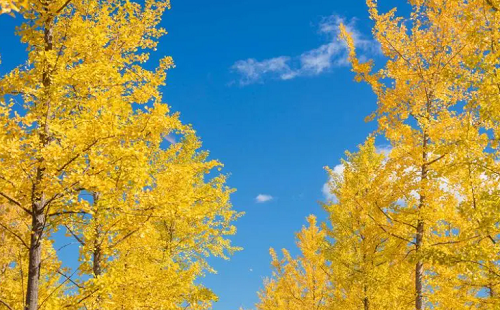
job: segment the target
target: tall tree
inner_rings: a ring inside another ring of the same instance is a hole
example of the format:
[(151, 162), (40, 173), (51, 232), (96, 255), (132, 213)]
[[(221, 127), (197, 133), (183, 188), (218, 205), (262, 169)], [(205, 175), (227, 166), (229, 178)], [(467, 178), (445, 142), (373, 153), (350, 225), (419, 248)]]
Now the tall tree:
[[(205, 309), (216, 299), (216, 295), (194, 281), (210, 270), (205, 258), (210, 255), (226, 258), (226, 254), (235, 250), (223, 236), (235, 232), (231, 222), (239, 215), (230, 208), (229, 195), (232, 191), (224, 185), (225, 178), (221, 176), (206, 181), (205, 175), (221, 165), (217, 161), (206, 161), (206, 153), (197, 151), (201, 144), (193, 133), (186, 128), (186, 137), (166, 150), (155, 150), (148, 159), (151, 163), (148, 173), (151, 177), (149, 185), (132, 193), (116, 187), (120, 180), (111, 180), (110, 190), (105, 190), (104, 182), (99, 182), (99, 190), (93, 193), (84, 214), (71, 215), (72, 226), (67, 230), (81, 245), (81, 272), (90, 279), (75, 286), (79, 293), (73, 296), (69, 304), (76, 309), (83, 304), (89, 309), (113, 309), (120, 305), (123, 309), (136, 308), (181, 309)], [(134, 196), (134, 200), (123, 200), (124, 193)]]
[[(163, 102), (159, 87), (165, 84), (166, 70), (173, 65), (171, 57), (163, 57), (156, 69), (150, 70), (143, 65), (165, 31), (158, 27), (163, 11), (169, 7), (168, 1), (147, 1), (143, 4), (122, 0), (54, 0), (32, 2), (20, 12), (26, 20), (17, 31), (28, 47), (28, 61), (0, 79), (0, 116), (2, 129), (0, 137), (0, 202), (3, 208), (15, 209), (28, 228), (27, 233), (19, 234), (11, 228), (11, 217), (2, 217), (2, 234), (13, 236), (26, 246), (24, 265), (20, 261), (8, 266), (17, 270), (23, 267), (22, 282), (23, 309), (33, 310), (48, 307), (48, 300), (65, 300), (66, 306), (79, 308), (84, 301), (94, 308), (105, 309), (120, 296), (117, 290), (113, 296), (106, 295), (113, 283), (132, 284), (131, 280), (120, 282), (131, 270), (144, 277), (141, 285), (151, 284), (151, 275), (168, 282), (170, 274), (190, 289), (171, 300), (155, 301), (167, 310), (169, 303), (179, 305), (188, 300), (213, 300), (213, 294), (201, 288), (194, 289), (194, 280), (209, 267), (200, 257), (212, 255), (224, 256), (227, 250), (233, 250), (225, 236), (235, 232), (231, 223), (237, 216), (228, 201), (230, 190), (225, 187), (222, 175), (206, 182), (206, 174), (220, 164), (206, 159), (206, 153), (198, 151), (200, 144), (192, 129), (182, 124)], [(70, 274), (45, 262), (45, 256), (55, 257), (50, 245), (53, 232), (64, 228), (70, 237), (82, 243), (81, 266)], [(63, 284), (53, 291), (45, 288), (45, 275), (55, 270), (61, 275)], [(166, 217), (177, 222), (171, 236), (163, 232), (158, 220)], [(177, 245), (178, 252), (169, 256), (163, 246), (169, 236)], [(169, 146), (166, 141), (167, 136), (176, 132), (185, 137), (183, 142)], [(78, 294), (60, 298), (58, 294), (67, 288), (74, 292), (75, 286)], [(74, 279), (78, 271), (96, 280)], [(142, 275), (139, 267), (145, 260), (150, 263)], [(154, 301), (133, 299), (139, 305), (147, 305)], [(135, 307), (124, 303), (130, 294), (119, 300), (124, 308)], [(156, 249), (146, 260), (146, 248)], [(157, 258), (160, 252), (166, 254), (164, 261)], [(132, 239), (138, 246), (133, 252)], [(15, 308), (19, 309), (17, 295)]]
[(336, 298), (335, 305), (343, 309), (411, 309), (411, 293), (407, 289), (410, 283), (408, 276), (400, 275), (411, 275), (411, 269), (401, 254), (401, 248), (405, 249), (408, 242), (394, 233), (391, 226), (396, 219), (387, 211), (393, 209), (397, 203), (391, 187), (391, 179), (385, 168), (385, 154), (377, 151), (374, 138), (369, 138), (356, 153), (346, 153), (346, 158), (342, 163), (343, 170), (339, 174), (328, 168), (330, 180), (330, 192), (336, 198), (323, 206), (328, 211), (331, 228), (329, 236), (332, 243), (324, 254), (331, 265), (332, 276), (335, 281), (337, 290), (341, 292)]
[[(349, 57), (358, 81), (364, 80), (371, 86), (378, 98), (376, 112), (371, 116), (378, 120), (379, 132), (391, 143), (391, 150), (382, 164), (366, 144), (358, 154), (350, 154), (345, 162), (345, 175), (333, 176), (333, 192), (339, 200), (327, 207), (332, 214), (333, 229), (331, 234), (333, 241), (328, 255), (337, 288), (348, 287), (351, 291), (337, 298), (337, 304), (350, 300), (357, 308), (370, 307), (371, 300), (378, 300), (376, 287), (370, 296), (370, 280), (380, 276), (377, 284), (397, 284), (386, 292), (396, 293), (382, 302), (396, 301), (402, 304), (377, 304), (378, 308), (415, 309), (495, 309), (499, 307), (500, 262), (498, 258), (500, 227), (499, 209), (500, 169), (498, 156), (500, 127), (499, 102), (499, 2), (495, 0), (451, 1), (410, 0), (410, 14), (397, 16), (395, 8), (386, 13), (379, 13), (376, 1), (367, 0), (370, 16), (375, 24), (373, 31), (387, 62), (375, 71), (373, 61), (362, 62), (356, 57), (355, 42), (344, 26), (340, 31), (349, 48)], [(405, 278), (400, 282), (383, 268), (365, 267), (373, 261), (388, 262), (391, 270)], [(383, 244), (377, 251), (368, 251), (374, 244)], [(410, 272), (412, 285), (406, 285), (406, 277)]]
[(451, 176), (450, 167), (456, 166), (457, 147), (463, 144), (463, 136), (469, 121), (468, 114), (462, 107), (462, 103), (470, 98), (469, 83), (465, 80), (450, 78), (451, 72), (461, 72), (465, 57), (474, 50), (466, 42), (465, 37), (458, 32), (462, 10), (467, 6), (467, 2), (429, 1), (411, 1), (412, 12), (408, 18), (396, 17), (394, 9), (384, 14), (379, 14), (375, 1), (367, 1), (371, 18), (375, 21), (374, 34), (388, 60), (383, 69), (371, 74), (372, 63), (360, 63), (356, 58), (353, 42), (344, 28), (344, 34), (351, 49), (350, 56), (354, 71), (371, 85), (378, 98), (377, 116), (380, 130), (390, 142), (393, 148), (388, 164), (399, 181), (404, 204), (405, 222), (415, 228), (408, 236), (414, 246), (410, 258), (415, 261), (414, 283), (415, 287), (415, 309), (420, 310), (432, 305), (437, 306), (432, 300), (432, 287), (439, 287), (432, 282), (435, 269), (441, 262), (435, 258), (437, 245), (449, 246), (477, 236), (467, 236), (467, 231), (459, 228), (462, 221), (457, 207), (458, 199), (444, 186)]

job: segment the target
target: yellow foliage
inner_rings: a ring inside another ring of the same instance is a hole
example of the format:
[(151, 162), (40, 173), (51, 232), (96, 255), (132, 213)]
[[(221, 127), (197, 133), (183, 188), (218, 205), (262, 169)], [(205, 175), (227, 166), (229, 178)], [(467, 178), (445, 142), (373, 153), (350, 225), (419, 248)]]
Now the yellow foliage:
[[(411, 13), (399, 17), (395, 8), (385, 13), (380, 12), (376, 0), (367, 0), (369, 14), (374, 23), (373, 33), (387, 61), (378, 68), (373, 61), (362, 62), (357, 58), (354, 38), (344, 26), (339, 33), (349, 48), (348, 56), (357, 81), (366, 81), (377, 95), (377, 108), (370, 118), (377, 120), (378, 128), (374, 136), (382, 136), (391, 146), (385, 157), (377, 153), (372, 136), (355, 154), (348, 153), (343, 165), (344, 171), (338, 175), (329, 169), (331, 192), (337, 199), (325, 205), (330, 217), (329, 246), (322, 251), (329, 276), (322, 285), (331, 285), (329, 292), (334, 295), (327, 309), (500, 309), (500, 269), (499, 265), (500, 241), (500, 163), (499, 159), (500, 115), (500, 82), (498, 72), (500, 65), (499, 33), (500, 3), (495, 0), (450, 1), (442, 0), (410, 0)], [(287, 305), (272, 303), (288, 297), (287, 289), (278, 286), (292, 271), (278, 275), (266, 285), (263, 304), (276, 305), (264, 309), (288, 309)], [(300, 265), (286, 264), (297, 272), (303, 271)], [(304, 293), (292, 295), (302, 301)]]
[[(208, 159), (208, 152), (200, 151), (201, 142), (191, 127), (183, 124), (163, 101), (159, 87), (165, 85), (166, 71), (174, 65), (171, 57), (164, 57), (155, 70), (146, 69), (144, 64), (166, 31), (158, 26), (163, 12), (169, 8), (169, 1), (149, 0), (142, 4), (124, 0), (30, 1), (30, 10), (20, 10), (26, 20), (17, 31), (28, 48), (28, 65), (16, 68), (0, 80), (0, 201), (0, 237), (9, 241), (1, 244), (0, 265), (2, 269), (0, 300), (13, 309), (195, 309), (208, 309), (216, 297), (210, 290), (200, 285), (198, 279), (212, 270), (207, 261), (208, 256), (226, 258), (235, 250), (227, 236), (236, 233), (232, 222), (241, 215), (232, 209), (229, 197), (233, 190), (225, 185), (225, 176), (212, 172), (222, 166), (218, 161)], [(80, 244), (80, 259), (76, 270), (64, 270), (52, 245), (56, 231), (66, 232), (67, 241)], [(167, 143), (167, 137), (176, 135), (178, 143)]]
[(276, 310), (287, 309), (291, 310), (314, 309), (331, 309), (335, 286), (330, 280), (329, 268), (323, 252), (326, 247), (325, 231), (317, 227), (315, 216), (309, 216), (308, 221), (309, 227), (304, 227), (298, 235), (298, 246), (302, 254), (296, 259), (292, 258), (288, 251), (283, 248), (283, 254), (284, 258), (281, 261), (273, 249), (269, 250), (273, 259), (272, 263), (273, 269), (273, 278), (266, 280), (265, 287), (259, 294), (260, 302), (257, 306), (258, 310)]

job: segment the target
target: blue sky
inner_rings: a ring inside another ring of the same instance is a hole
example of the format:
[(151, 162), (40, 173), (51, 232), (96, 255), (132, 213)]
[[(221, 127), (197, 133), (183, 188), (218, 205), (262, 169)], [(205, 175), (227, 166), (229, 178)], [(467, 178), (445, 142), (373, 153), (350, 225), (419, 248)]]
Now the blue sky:
[[(371, 39), (371, 25), (364, 1), (286, 0), (210, 0), (172, 0), (172, 9), (167, 12), (162, 24), (170, 33), (163, 38), (152, 60), (153, 64), (164, 55), (172, 55), (177, 67), (169, 72), (164, 98), (174, 111), (180, 111), (183, 122), (192, 124), (212, 156), (225, 164), (224, 172), (230, 174), (229, 185), (237, 189), (232, 199), (235, 208), (247, 214), (237, 222), (238, 232), (233, 243), (244, 248), (228, 261), (214, 260), (213, 264), (219, 273), (203, 278), (203, 283), (214, 290), (221, 299), (213, 307), (217, 310), (235, 310), (240, 307), (251, 308), (257, 300), (257, 292), (262, 286), (263, 279), (271, 274), (269, 248), (287, 248), (296, 253), (294, 235), (305, 223), (305, 216), (315, 214), (324, 219), (325, 215), (317, 202), (326, 200), (321, 190), (327, 179), (323, 166), (337, 166), (345, 150), (354, 150), (375, 128), (375, 123), (365, 123), (363, 119), (375, 109), (375, 97), (367, 85), (355, 83), (351, 72), (345, 61), (345, 48), (335, 38), (337, 22), (342, 18), (357, 35), (358, 46), (365, 56), (381, 60), (377, 46)], [(25, 61), (24, 49), (12, 34), (13, 26), (20, 21), (4, 15), (0, 17), (0, 28), (2, 32), (0, 74)], [(395, 0), (379, 0), (382, 11), (397, 4)]]

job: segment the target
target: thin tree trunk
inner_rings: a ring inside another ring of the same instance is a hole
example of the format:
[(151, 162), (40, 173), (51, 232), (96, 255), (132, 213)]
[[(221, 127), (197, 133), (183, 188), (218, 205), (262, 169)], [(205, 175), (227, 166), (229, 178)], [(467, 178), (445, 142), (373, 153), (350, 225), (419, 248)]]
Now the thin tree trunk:
[(93, 272), (95, 278), (102, 274), (102, 256), (101, 233), (101, 229), (98, 216), (99, 210), (97, 205), (100, 197), (99, 193), (95, 192), (93, 194), (93, 203), (95, 207), (94, 214), (94, 221), (96, 222), (95, 231), (94, 245), (93, 256)]
[(416, 248), (417, 262), (415, 268), (415, 290), (416, 294), (415, 299), (415, 306), (416, 310), (424, 310), (423, 295), (423, 286), (424, 264), (422, 259), (420, 256), (420, 251), (423, 243), (424, 233), (424, 221), (422, 218), (421, 213), (426, 203), (425, 188), (425, 183), (427, 179), (428, 169), (427, 165), (428, 153), (427, 151), (428, 137), (426, 132), (424, 128), (423, 137), (423, 145), (421, 173), (421, 181), (420, 199), (418, 209), (418, 220), (417, 222), (415, 246)]
[[(364, 276), (363, 295), (364, 293), (363, 304), (364, 310), (369, 310), (369, 303), (368, 292), (367, 273), (366, 266), (367, 264), (366, 253), (363, 253), (363, 270)], [(364, 243), (365, 242), (365, 238), (362, 233), (360, 235), (362, 239)], [(363, 251), (366, 251), (363, 245), (362, 247)], [(372, 263), (372, 267), (373, 269), (373, 265)]]
[(43, 211), (44, 199), (40, 199), (39, 203), (34, 204), (32, 212), (32, 231), (30, 239), (28, 277), (26, 301), (25, 310), (38, 310), (38, 303), (39, 283), (41, 264), (41, 256), (42, 248), (41, 241), (43, 237), (43, 231), (45, 224), (45, 215)]
[[(27, 289), (25, 304), (25, 310), (38, 310), (39, 288), (39, 284), (41, 264), (42, 244), (43, 234), (46, 223), (46, 208), (48, 208), (45, 197), (45, 193), (41, 187), (45, 172), (44, 163), (44, 159), (41, 155), (38, 160), (35, 178), (32, 189), (31, 215), (32, 219), (31, 234), (29, 248), (28, 274)], [(47, 146), (50, 140), (49, 126), (50, 110), (51, 105), (50, 101), (51, 71), (50, 65), (48, 63), (42, 75), (42, 82), (45, 93), (46, 112), (45, 119), (41, 120), (41, 126), (39, 134), (40, 140), (43, 148)], [(45, 51), (51, 51), (53, 46), (52, 39), (52, 18), (49, 14), (44, 23), (44, 39)], [(50, 9), (46, 6), (46, 13)]]
[[(100, 223), (99, 212), (99, 202), (100, 194), (97, 192), (93, 192), (93, 199), (94, 211), (93, 220), (95, 223), (95, 229), (94, 233), (95, 233), (94, 239), (92, 256), (93, 256), (92, 266), (93, 274), (94, 278), (98, 278), (103, 273), (102, 262), (103, 258), (102, 251), (102, 227)], [(95, 301), (95, 305), (99, 308), (102, 301), (101, 297), (98, 292)]]
[(101, 246), (96, 241), (94, 244), (95, 246), (93, 254), (93, 271), (94, 277), (97, 277), (101, 275), (102, 273), (102, 269), (101, 265), (102, 255)]
[[(415, 269), (415, 284), (416, 296), (415, 305), (417, 310), (421, 310), (424, 309), (423, 302), (423, 283), (424, 265), (422, 259), (418, 258)], [(424, 224), (423, 220), (419, 220), (417, 227), (416, 250), (417, 255), (418, 255), (423, 239)]]
[(494, 287), (495, 285), (494, 283), (495, 277), (490, 270), (493, 270), (494, 266), (494, 262), (493, 264), (490, 260), (488, 263), (488, 270), (489, 268), (488, 275), (489, 280), (488, 282), (488, 286), (487, 284), (489, 298), (493, 298), (496, 297), (496, 292)]

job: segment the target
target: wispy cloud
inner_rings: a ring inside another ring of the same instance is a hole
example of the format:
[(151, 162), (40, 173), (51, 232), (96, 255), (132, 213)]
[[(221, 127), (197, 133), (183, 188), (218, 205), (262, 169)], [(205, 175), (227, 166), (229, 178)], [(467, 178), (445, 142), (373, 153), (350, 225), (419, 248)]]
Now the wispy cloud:
[(289, 79), (293, 73), (289, 65), (290, 57), (283, 56), (261, 61), (251, 58), (250, 59), (237, 61), (232, 67), (232, 70), (236, 72), (240, 75), (240, 85), (246, 85), (254, 83), (259, 82), (264, 75), (278, 75), (281, 80)]
[(166, 139), (169, 143), (174, 144), (177, 142), (175, 136), (171, 134), (170, 134), (166, 136), (165, 139), (165, 141)]
[(347, 66), (348, 62), (347, 57), (348, 53), (347, 48), (344, 42), (338, 39), (340, 23), (344, 24), (353, 37), (356, 46), (361, 52), (361, 56), (379, 52), (378, 44), (374, 41), (366, 38), (355, 28), (355, 18), (348, 21), (337, 15), (332, 15), (323, 19), (320, 23), (318, 29), (318, 33), (326, 38), (327, 43), (323, 44), (316, 48), (304, 52), (297, 56), (281, 56), (258, 61), (252, 58), (235, 62), (231, 68), (233, 72), (239, 75), (238, 83), (242, 86), (262, 82), (266, 79), (272, 79), (287, 80), (303, 76), (316, 76), (333, 68)]
[(273, 200), (274, 198), (273, 196), (265, 194), (258, 194), (255, 199), (257, 203), (264, 203)]

